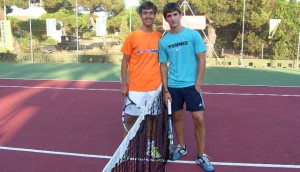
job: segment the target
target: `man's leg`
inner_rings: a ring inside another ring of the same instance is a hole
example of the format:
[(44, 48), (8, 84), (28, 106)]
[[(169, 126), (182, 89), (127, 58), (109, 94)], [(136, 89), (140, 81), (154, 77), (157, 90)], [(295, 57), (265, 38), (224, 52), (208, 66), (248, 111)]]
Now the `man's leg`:
[(198, 155), (202, 155), (204, 153), (205, 145), (205, 140), (206, 132), (204, 118), (204, 111), (194, 111), (196, 112), (191, 112), (195, 127), (195, 136), (197, 144), (198, 151)]
[[(130, 131), (130, 130), (136, 121), (138, 117), (138, 116), (127, 115), (126, 113), (125, 118), (125, 126), (128, 131)], [(125, 138), (127, 134), (127, 132), (124, 128), (123, 137)]]
[(178, 140), (179, 145), (183, 147), (184, 145), (185, 147), (184, 138), (184, 133), (183, 129), (184, 131), (183, 114), (183, 110), (178, 110), (180, 111), (174, 111), (173, 114), (173, 124), (177, 140)]
[(204, 118), (204, 111), (195, 111), (197, 112), (192, 112), (192, 116), (194, 121), (195, 127), (195, 135), (197, 143), (198, 151), (196, 162), (198, 164), (202, 167), (204, 171), (209, 172), (214, 172), (214, 168), (209, 159), (209, 156), (204, 153), (205, 145), (205, 136), (206, 134)]

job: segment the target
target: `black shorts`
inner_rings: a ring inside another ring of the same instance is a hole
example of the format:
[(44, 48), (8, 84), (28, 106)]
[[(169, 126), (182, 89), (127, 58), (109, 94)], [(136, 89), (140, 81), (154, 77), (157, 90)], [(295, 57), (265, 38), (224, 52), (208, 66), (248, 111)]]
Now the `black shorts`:
[(183, 106), (185, 102), (187, 112), (188, 111), (194, 112), (197, 111), (201, 111), (205, 109), (203, 97), (201, 91), (200, 93), (196, 90), (195, 86), (188, 86), (190, 87), (178, 88), (171, 88), (169, 87), (168, 89), (170, 93), (172, 98), (172, 102), (171, 107), (172, 107), (172, 111), (177, 111), (183, 109)]

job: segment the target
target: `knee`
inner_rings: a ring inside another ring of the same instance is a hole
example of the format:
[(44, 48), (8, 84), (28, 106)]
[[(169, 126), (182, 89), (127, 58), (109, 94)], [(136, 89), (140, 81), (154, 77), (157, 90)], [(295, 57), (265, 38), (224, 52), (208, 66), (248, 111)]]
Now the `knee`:
[(194, 118), (194, 122), (196, 127), (205, 127), (205, 125), (204, 118), (202, 116), (198, 116), (200, 117)]
[(183, 116), (182, 114), (178, 113), (173, 113), (172, 118), (173, 121), (176, 122), (181, 121)]

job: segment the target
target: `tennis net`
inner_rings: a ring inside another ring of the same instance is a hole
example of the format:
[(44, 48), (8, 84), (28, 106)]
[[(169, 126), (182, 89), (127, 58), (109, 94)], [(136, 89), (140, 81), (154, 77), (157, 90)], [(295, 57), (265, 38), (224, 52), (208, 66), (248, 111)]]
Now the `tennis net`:
[[(154, 99), (150, 100), (142, 114), (139, 117), (122, 142), (110, 160), (106, 165), (103, 170), (103, 172), (164, 172), (169, 153), (168, 146), (168, 117), (166, 108), (163, 102), (163, 97), (161, 89), (161, 85), (156, 92)], [(159, 114), (157, 115), (150, 115), (152, 114)]]

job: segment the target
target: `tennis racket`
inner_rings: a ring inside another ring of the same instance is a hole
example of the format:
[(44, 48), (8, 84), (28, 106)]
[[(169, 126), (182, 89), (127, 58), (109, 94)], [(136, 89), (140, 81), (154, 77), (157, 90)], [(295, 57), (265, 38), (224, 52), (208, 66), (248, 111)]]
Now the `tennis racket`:
[(172, 122), (172, 117), (171, 102), (172, 101), (168, 100), (168, 131), (169, 147), (169, 159), (172, 160), (176, 160), (180, 158), (180, 155), (178, 154), (174, 154), (174, 148), (173, 137)]
[(127, 133), (128, 131), (129, 133), (129, 130), (126, 126), (125, 120), (125, 116), (126, 114), (130, 115), (134, 115), (137, 116), (141, 115), (142, 111), (140, 107), (136, 105), (137, 104), (133, 102), (128, 95), (126, 97), (125, 95), (124, 101), (124, 105), (122, 113), (122, 120), (123, 126)]

